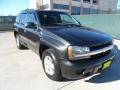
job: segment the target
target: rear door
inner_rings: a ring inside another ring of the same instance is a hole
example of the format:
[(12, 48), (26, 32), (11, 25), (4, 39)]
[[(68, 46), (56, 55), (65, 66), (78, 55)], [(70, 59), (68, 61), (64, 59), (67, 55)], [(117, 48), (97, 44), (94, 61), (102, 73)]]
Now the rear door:
[(19, 34), (21, 43), (24, 43), (22, 44), (27, 45), (28, 41), (26, 38), (25, 32), (25, 28), (24, 23), (25, 23), (26, 13), (22, 13), (18, 15), (16, 21), (15, 26), (15, 30), (17, 30), (18, 34)]

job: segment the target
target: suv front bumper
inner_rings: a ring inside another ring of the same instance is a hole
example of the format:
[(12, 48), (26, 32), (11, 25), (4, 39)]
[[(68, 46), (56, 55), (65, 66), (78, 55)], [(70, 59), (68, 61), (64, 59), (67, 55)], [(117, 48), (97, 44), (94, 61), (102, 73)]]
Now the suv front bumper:
[(64, 77), (70, 79), (80, 79), (88, 76), (98, 72), (101, 71), (102, 71), (103, 65), (104, 63), (111, 60), (112, 63), (116, 58), (117, 52), (115, 48), (113, 48), (110, 53), (104, 56), (97, 59), (80, 60), (75, 61), (71, 61), (66, 59), (64, 60), (60, 60), (60, 65), (63, 78)]

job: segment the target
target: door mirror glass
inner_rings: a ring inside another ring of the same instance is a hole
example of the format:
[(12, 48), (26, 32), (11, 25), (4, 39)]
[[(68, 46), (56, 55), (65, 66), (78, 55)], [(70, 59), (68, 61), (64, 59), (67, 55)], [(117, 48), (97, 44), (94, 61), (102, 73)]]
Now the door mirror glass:
[(37, 27), (35, 26), (37, 25), (32, 22), (28, 22), (26, 23), (25, 24), (26, 29), (27, 28), (36, 29)]

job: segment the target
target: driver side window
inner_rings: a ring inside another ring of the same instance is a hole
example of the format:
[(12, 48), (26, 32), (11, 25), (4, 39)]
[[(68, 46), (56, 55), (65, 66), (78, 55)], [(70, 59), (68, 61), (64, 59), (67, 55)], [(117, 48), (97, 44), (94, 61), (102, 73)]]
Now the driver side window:
[(26, 20), (24, 21), (29, 22), (34, 22), (32, 23), (36, 24), (36, 20), (34, 14), (32, 13), (28, 13), (26, 17)]

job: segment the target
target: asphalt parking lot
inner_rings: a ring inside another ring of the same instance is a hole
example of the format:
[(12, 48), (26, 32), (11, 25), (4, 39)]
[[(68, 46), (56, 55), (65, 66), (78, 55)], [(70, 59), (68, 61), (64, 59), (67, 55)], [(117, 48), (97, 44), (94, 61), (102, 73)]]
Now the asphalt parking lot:
[[(120, 86), (120, 59), (116, 60), (110, 68), (102, 72), (102, 74), (97, 74), (81, 80), (65, 80), (60, 82), (56, 82), (49, 79), (47, 77), (44, 73), (43, 69), (42, 68), (41, 61), (38, 55), (37, 55), (33, 52), (30, 50), (17, 50), (15, 42), (13, 32), (0, 32), (0, 90), (119, 90)], [(120, 49), (120, 42), (119, 40), (115, 40), (115, 44), (119, 47), (117, 48)], [(120, 54), (119, 52), (118, 50), (118, 54)]]

